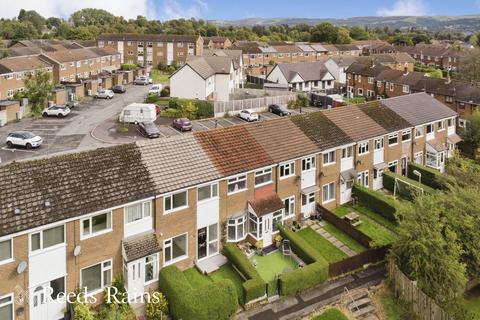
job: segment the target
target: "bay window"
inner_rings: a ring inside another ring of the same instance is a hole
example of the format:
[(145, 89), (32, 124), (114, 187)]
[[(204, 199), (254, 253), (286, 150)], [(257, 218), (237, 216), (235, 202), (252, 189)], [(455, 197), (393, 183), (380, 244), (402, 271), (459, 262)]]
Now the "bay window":
[(247, 231), (247, 220), (246, 216), (242, 215), (243, 216), (233, 217), (227, 220), (227, 239), (228, 241), (232, 241), (234, 242), (242, 240), (246, 237)]
[(263, 221), (262, 217), (258, 217), (254, 214), (253, 213), (249, 213), (249, 231), (254, 237), (258, 239), (262, 238), (263, 232)]
[(158, 254), (152, 254), (154, 255), (147, 256), (145, 259), (145, 283), (146, 283), (157, 280), (158, 278)]

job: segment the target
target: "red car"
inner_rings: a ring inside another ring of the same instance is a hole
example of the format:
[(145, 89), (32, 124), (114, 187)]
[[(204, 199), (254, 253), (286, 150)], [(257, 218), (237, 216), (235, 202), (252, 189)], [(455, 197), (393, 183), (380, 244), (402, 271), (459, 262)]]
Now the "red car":
[(174, 120), (173, 121), (173, 127), (174, 127), (183, 132), (184, 131), (191, 131), (192, 129), (192, 124), (190, 120), (186, 118), (179, 118)]

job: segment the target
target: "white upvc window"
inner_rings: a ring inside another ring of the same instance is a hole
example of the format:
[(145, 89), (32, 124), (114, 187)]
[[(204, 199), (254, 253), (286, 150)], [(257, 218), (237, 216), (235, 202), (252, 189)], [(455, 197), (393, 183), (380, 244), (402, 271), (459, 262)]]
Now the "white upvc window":
[(323, 154), (323, 165), (326, 166), (333, 164), (336, 162), (336, 154), (335, 150)]
[(434, 132), (434, 125), (432, 124), (427, 124), (426, 127), (426, 133), (429, 134)]
[(76, 67), (81, 67), (81, 61), (77, 61), (76, 63)]
[(352, 158), (353, 156), (353, 146), (349, 146), (347, 147), (342, 149), (342, 154), (341, 158), (344, 159)]
[(159, 279), (158, 278), (159, 264), (158, 253), (156, 253), (149, 256), (145, 257), (145, 284), (148, 284), (154, 282)]
[(95, 294), (101, 292), (105, 287), (110, 285), (112, 281), (112, 259), (81, 269), (80, 276), (80, 287), (84, 290), (89, 294)]
[(7, 74), (3, 77), (7, 80), (13, 79), (13, 73), (9, 73), (11, 74)]
[(59, 225), (59, 226), (48, 228), (41, 231), (30, 234), (30, 252), (39, 252), (48, 248), (56, 246), (62, 244), (64, 244), (65, 240), (65, 229), (64, 225)]
[(131, 205), (127, 206), (124, 208), (125, 220), (125, 224), (127, 224), (141, 220), (151, 216), (151, 201), (144, 201), (146, 202), (141, 202)]
[(244, 215), (240, 215), (242, 216), (232, 217), (227, 220), (227, 241), (231, 242), (235, 242), (239, 241), (244, 240), (247, 235), (248, 232), (247, 227), (247, 217)]
[(23, 73), (19, 72), (20, 73), (16, 73), (16, 78), (17, 80), (21, 80), (23, 77)]
[(360, 172), (358, 173), (357, 177), (357, 181), (361, 186), (368, 187), (369, 185), (369, 172), (367, 169), (366, 171)]
[(187, 190), (179, 192), (164, 196), (164, 213), (167, 213), (183, 209), (188, 207), (188, 194)]
[(398, 144), (398, 133), (393, 133), (395, 134), (390, 134), (388, 137), (388, 145), (390, 146), (394, 146)]
[(368, 83), (370, 84), (374, 84), (374, 78), (372, 77), (368, 77)]
[(198, 202), (204, 201), (212, 199), (218, 198), (218, 183), (216, 182), (211, 184), (198, 187), (197, 190), (197, 198)]
[(12, 96), (13, 98), (14, 92), (14, 91), (10, 89), (10, 90), (7, 91), (7, 97), (11, 98)]
[(295, 162), (292, 161), (292, 162), (281, 164), (279, 170), (279, 175), (281, 179), (284, 178), (286, 178), (294, 175), (295, 173)]
[(455, 123), (454, 118), (449, 118), (447, 121), (447, 126), (450, 127), (455, 127)]
[(415, 138), (419, 138), (423, 137), (424, 133), (424, 129), (423, 126), (417, 126), (419, 127), (415, 127)]
[(0, 297), (0, 318), (6, 320), (14, 320), (14, 294), (13, 293)]
[(402, 132), (402, 141), (403, 143), (411, 141), (411, 131), (409, 130), (405, 130), (403, 131)]
[(360, 142), (358, 145), (358, 154), (361, 155), (367, 154), (369, 151), (369, 145), (368, 141), (363, 141), (365, 142)]
[(402, 92), (405, 93), (409, 93), (410, 91), (410, 89), (408, 85), (403, 85), (402, 88)]
[(8, 263), (13, 261), (13, 239), (8, 239), (0, 241), (0, 265)]
[(445, 121), (441, 120), (443, 121), (438, 121), (437, 124), (437, 129), (438, 131), (442, 131), (445, 130)]
[(322, 203), (328, 203), (334, 201), (335, 201), (335, 182), (331, 182), (331, 183), (322, 186)]
[(380, 88), (381, 88), (382, 82), (381, 81), (377, 81), (377, 87)]
[(188, 257), (188, 233), (185, 233), (169, 239), (164, 241), (164, 249), (163, 247), (164, 255), (164, 265), (168, 265), (184, 259)]
[(458, 120), (459, 124), (458, 124), (460, 128), (466, 128), (467, 124), (467, 120), (463, 119), (460, 119)]
[(418, 152), (414, 154), (413, 162), (417, 164), (419, 164), (423, 165), (423, 152)]
[(394, 91), (394, 84), (393, 83), (389, 83), (389, 87), (390, 91)]
[(112, 221), (111, 223), (112, 212), (105, 212), (97, 214), (81, 220), (81, 231), (80, 238), (83, 239), (106, 233), (112, 231)]
[(256, 187), (266, 185), (272, 182), (272, 168), (265, 168), (267, 169), (256, 171), (255, 174), (255, 185)]
[(163, 47), (163, 42), (157, 42), (157, 47)]
[(389, 171), (394, 172), (392, 173), (397, 173), (398, 161), (399, 160), (396, 160), (388, 163), (388, 167)]
[(295, 196), (292, 196), (282, 200), (284, 201), (285, 208), (284, 219), (287, 219), (295, 215)]
[(363, 96), (363, 88), (358, 88), (358, 94), (359, 96)]
[(316, 156), (312, 156), (307, 158), (302, 159), (302, 172), (310, 170), (316, 168), (315, 157)]
[(374, 140), (374, 150), (379, 150), (384, 148), (384, 138), (382, 137), (383, 138), (378, 138)]
[(232, 194), (238, 192), (240, 192), (247, 189), (247, 175), (241, 175), (236, 177), (228, 179), (227, 186), (227, 191), (228, 194)]

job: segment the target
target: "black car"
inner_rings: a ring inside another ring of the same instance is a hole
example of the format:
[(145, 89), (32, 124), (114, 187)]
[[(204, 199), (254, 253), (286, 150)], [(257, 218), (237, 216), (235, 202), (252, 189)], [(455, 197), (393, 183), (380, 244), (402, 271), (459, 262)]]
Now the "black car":
[(142, 133), (143, 134), (150, 139), (157, 138), (160, 136), (160, 132), (157, 126), (152, 122), (142, 122), (138, 124), (139, 129)]
[(291, 114), (291, 112), (285, 107), (274, 104), (273, 104), (268, 107), (269, 112), (276, 114), (280, 116), (287, 116)]
[(126, 88), (124, 86), (120, 85), (115, 85), (117, 86), (114, 86), (110, 89), (115, 93), (124, 93), (126, 92)]

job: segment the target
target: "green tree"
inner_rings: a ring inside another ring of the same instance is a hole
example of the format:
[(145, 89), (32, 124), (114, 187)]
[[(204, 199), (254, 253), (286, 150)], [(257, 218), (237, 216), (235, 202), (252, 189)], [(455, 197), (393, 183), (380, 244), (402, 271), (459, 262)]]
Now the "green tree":
[(393, 44), (397, 45), (412, 46), (413, 44), (412, 38), (407, 34), (406, 34), (401, 33), (396, 35), (389, 41)]
[(466, 127), (461, 134), (465, 144), (473, 150), (480, 148), (480, 111), (476, 110), (468, 119), (468, 123)]
[(320, 42), (335, 43), (338, 37), (338, 28), (333, 25), (333, 24), (326, 22), (324, 22), (314, 27), (313, 32), (311, 35), (311, 42)]
[(164, 318), (168, 313), (168, 303), (165, 297), (162, 293), (157, 291), (150, 292), (150, 298), (147, 302), (145, 308), (146, 308), (145, 313), (147, 320), (160, 320)]
[(475, 49), (467, 51), (469, 52), (460, 60), (459, 70), (458, 74), (461, 79), (475, 86), (480, 86), (480, 47)]
[(54, 86), (51, 81), (50, 74), (45, 71), (37, 71), (34, 75), (30, 74), (27, 77), (24, 82), (25, 84), (25, 89), (24, 94), (28, 99), (31, 105), (31, 109), (33, 113), (39, 115), (47, 104), (50, 97), (51, 97)]
[(76, 27), (81, 26), (107, 26), (112, 24), (116, 19), (114, 15), (103, 9), (86, 8), (75, 12), (71, 15), (71, 19)]
[(43, 17), (35, 11), (33, 10), (27, 11), (23, 9), (21, 9), (18, 16), (18, 21), (23, 22), (30, 22), (35, 28), (39, 34), (41, 34), (45, 25), (46, 21), (44, 17)]
[(345, 28), (341, 27), (337, 29), (337, 35), (334, 43), (341, 44), (347, 44), (351, 43), (351, 40), (349, 30)]

